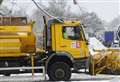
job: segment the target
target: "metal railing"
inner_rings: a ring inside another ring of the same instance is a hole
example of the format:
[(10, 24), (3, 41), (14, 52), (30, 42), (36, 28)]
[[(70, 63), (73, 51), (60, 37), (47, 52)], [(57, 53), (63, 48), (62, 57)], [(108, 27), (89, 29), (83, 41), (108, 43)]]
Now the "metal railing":
[[(40, 77), (43, 77), (43, 80), (46, 80), (46, 76), (45, 67), (43, 66), (38, 66), (36, 67), (4, 67), (0, 68), (0, 72), (1, 71), (5, 70), (3, 71), (12, 70), (10, 71), (15, 70), (25, 70), (26, 69), (30, 70), (31, 68), (31, 70), (38, 69), (42, 69), (43, 71), (42, 72), (42, 76)], [(32, 74), (32, 78), (34, 75), (34, 71)]]

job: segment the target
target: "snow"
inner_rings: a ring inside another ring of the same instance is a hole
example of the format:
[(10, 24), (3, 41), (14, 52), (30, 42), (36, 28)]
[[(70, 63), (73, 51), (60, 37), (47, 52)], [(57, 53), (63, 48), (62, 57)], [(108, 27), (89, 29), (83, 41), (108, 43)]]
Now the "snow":
[(89, 39), (89, 50), (92, 56), (93, 55), (99, 53), (94, 51), (95, 50), (106, 50), (107, 49), (99, 40), (94, 37), (90, 38)]
[[(73, 73), (70, 81), (68, 82), (120, 82), (120, 76), (118, 75), (109, 75), (97, 74), (96, 76), (92, 76), (86, 73), (80, 73), (82, 72), (78, 73)], [(0, 82), (39, 82), (44, 81), (43, 79), (43, 77), (41, 77), (41, 73), (37, 73), (32, 77), (31, 73), (26, 73), (28, 74), (13, 74), (9, 77), (5, 76), (0, 76)], [(47, 81), (45, 81), (45, 82), (50, 82), (48, 80), (48, 78), (46, 75)], [(60, 82), (64, 82), (66, 81), (62, 81)]]
[(94, 37), (90, 38), (89, 39), (89, 43), (90, 43), (89, 47), (93, 49), (98, 50), (107, 49), (99, 40)]

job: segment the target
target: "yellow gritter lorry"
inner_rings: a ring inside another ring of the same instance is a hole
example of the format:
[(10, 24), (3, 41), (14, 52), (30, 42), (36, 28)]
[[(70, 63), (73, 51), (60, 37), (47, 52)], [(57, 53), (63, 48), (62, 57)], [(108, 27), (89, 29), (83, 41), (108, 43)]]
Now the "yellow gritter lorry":
[[(71, 78), (72, 70), (86, 69), (89, 68), (90, 70), (90, 74), (94, 75), (97, 73), (96, 70), (98, 67), (98, 69), (102, 67), (101, 63), (96, 69), (95, 66), (96, 56), (98, 56), (96, 61), (101, 60), (99, 61), (103, 62), (100, 56), (103, 54), (102, 51), (95, 51), (100, 53), (92, 57), (90, 54), (88, 46), (88, 42), (85, 36), (84, 27), (84, 25), (79, 21), (74, 20), (69, 21), (63, 20), (59, 21), (55, 19), (51, 19), (47, 22), (46, 23), (45, 17), (43, 17), (45, 26), (44, 31), (44, 36), (43, 45), (44, 43), (43, 49), (40, 49), (36, 48), (36, 37), (32, 30), (33, 28), (33, 22), (28, 23), (26, 18), (24, 17), (0, 17), (0, 68), (17, 67), (28, 67), (33, 66), (31, 67), (38, 66), (45, 66), (46, 70), (46, 72), (48, 75), (50, 80), (68, 80)], [(0, 73), (8, 76), (9, 75), (13, 73), (19, 73), (23, 72), (23, 73), (27, 72), (31, 72), (31, 70), (25, 70), (19, 71), (21, 70), (16, 70), (8, 71), (10, 70), (4, 71), (5, 70), (1, 71), (0, 72)], [(40, 70), (34, 70), (34, 72), (40, 72)], [(119, 50), (118, 51), (117, 55), (120, 55)], [(99, 73), (104, 70), (100, 69)], [(31, 62), (31, 57), (33, 58)], [(102, 59), (109, 55), (105, 55), (106, 56)]]

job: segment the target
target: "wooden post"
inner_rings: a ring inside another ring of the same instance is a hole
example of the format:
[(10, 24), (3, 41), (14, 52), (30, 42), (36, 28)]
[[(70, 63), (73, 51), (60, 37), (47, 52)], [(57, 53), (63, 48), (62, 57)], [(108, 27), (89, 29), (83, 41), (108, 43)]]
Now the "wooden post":
[(32, 53), (31, 57), (31, 61), (32, 69), (32, 76), (34, 76), (34, 57)]
[(92, 68), (93, 72), (92, 70), (93, 73), (91, 74), (95, 75), (95, 66), (94, 59), (92, 59)]

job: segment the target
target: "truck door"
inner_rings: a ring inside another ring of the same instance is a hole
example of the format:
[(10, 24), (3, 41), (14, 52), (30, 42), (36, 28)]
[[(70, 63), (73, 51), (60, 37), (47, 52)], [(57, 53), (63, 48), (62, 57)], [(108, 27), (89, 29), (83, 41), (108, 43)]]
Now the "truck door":
[(61, 32), (62, 36), (60, 36), (59, 49), (59, 50), (64, 51), (71, 54), (74, 58), (79, 59), (77, 58), (82, 58), (86, 57), (86, 47), (87, 49), (86, 43), (83, 38), (85, 37), (82, 35), (83, 33), (81, 30), (80, 26), (63, 26), (61, 29), (62, 34)]

